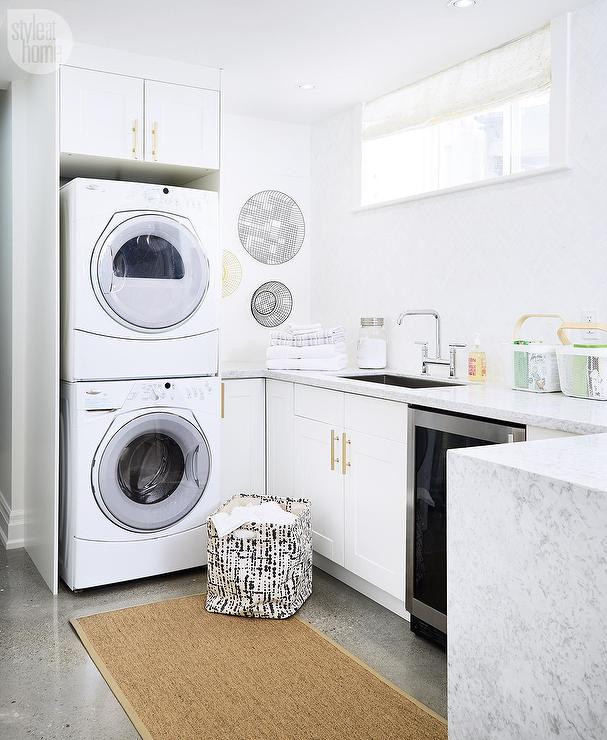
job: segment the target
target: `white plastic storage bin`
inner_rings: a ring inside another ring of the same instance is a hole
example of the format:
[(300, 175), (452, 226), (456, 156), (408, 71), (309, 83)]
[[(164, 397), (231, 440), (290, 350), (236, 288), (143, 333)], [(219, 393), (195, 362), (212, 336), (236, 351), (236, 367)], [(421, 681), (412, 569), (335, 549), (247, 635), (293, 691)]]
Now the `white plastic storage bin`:
[(556, 345), (548, 345), (540, 341), (526, 340), (520, 337), (521, 328), (526, 321), (531, 318), (555, 318), (564, 321), (559, 314), (525, 314), (520, 317), (514, 327), (511, 349), (511, 388), (538, 393), (557, 392), (561, 390), (559, 379)]
[(558, 365), (562, 391), (565, 395), (581, 398), (600, 400), (607, 400), (607, 344), (571, 344), (564, 330), (571, 329), (587, 330), (592, 329), (607, 332), (607, 324), (571, 323), (563, 323), (559, 329), (559, 333), (563, 346), (557, 348)]
[(312, 593), (312, 541), (310, 504), (309, 500), (245, 495), (235, 495), (217, 511), (231, 512), (235, 507), (252, 502), (256, 504), (273, 500), (296, 517), (293, 524), (250, 523), (220, 538), (210, 517), (208, 520), (208, 585), (206, 608), (209, 612), (240, 616), (283, 619), (292, 616)]

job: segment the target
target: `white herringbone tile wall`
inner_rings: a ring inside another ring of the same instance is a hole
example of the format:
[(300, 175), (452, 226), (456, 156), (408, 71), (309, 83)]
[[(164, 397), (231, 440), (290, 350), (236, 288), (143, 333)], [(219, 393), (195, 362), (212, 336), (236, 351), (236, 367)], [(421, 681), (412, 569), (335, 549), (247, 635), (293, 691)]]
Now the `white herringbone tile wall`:
[(356, 167), (354, 154), (359, 138), (355, 111), (345, 112), (312, 127), (312, 217), (314, 224), (312, 251), (312, 319), (328, 324), (345, 322), (349, 335), (351, 360), (355, 357), (354, 345), (360, 315), (386, 316), (390, 342), (390, 364), (419, 372), (419, 348), (412, 345), (415, 339), (433, 339), (430, 319), (411, 319), (407, 326), (396, 327), (397, 313), (407, 308), (434, 307), (443, 316), (443, 346), (452, 341), (472, 342), (475, 332), (480, 332), (496, 379), (501, 378), (502, 343), (509, 340), (516, 317), (525, 312), (558, 312), (579, 321), (581, 309), (597, 309), (599, 318), (607, 322), (607, 43), (607, 0), (600, 0), (572, 14), (570, 158), (571, 170), (357, 213), (352, 212)]

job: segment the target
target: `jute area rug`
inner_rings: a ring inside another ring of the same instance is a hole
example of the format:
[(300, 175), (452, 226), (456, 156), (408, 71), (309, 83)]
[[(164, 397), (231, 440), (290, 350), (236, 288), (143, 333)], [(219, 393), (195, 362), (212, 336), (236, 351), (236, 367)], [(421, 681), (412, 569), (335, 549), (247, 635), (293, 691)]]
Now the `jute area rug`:
[(230, 740), (397, 740), (446, 740), (447, 730), (444, 720), (398, 689), (298, 617), (282, 621), (240, 618), (206, 613), (204, 594), (103, 613), (71, 621), (85, 648), (143, 738)]

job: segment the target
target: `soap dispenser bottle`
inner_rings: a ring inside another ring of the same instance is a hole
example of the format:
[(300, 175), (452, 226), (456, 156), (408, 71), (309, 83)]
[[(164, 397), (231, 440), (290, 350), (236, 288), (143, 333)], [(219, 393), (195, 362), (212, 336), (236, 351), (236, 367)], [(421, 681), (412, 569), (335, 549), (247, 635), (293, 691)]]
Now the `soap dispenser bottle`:
[(474, 340), (474, 344), (468, 355), (468, 381), (479, 383), (485, 382), (486, 378), (486, 355), (484, 351), (481, 347), (480, 339), (480, 335), (476, 333)]

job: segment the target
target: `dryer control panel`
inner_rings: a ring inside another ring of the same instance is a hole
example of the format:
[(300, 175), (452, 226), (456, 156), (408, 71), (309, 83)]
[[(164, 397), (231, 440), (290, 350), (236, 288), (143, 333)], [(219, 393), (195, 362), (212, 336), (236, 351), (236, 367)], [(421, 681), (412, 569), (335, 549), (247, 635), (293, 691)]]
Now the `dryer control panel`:
[(143, 192), (143, 198), (149, 205), (156, 209), (164, 211), (174, 211), (186, 208), (189, 210), (200, 210), (208, 200), (208, 193), (205, 191), (198, 191), (190, 189), (169, 186), (149, 185), (145, 185)]

